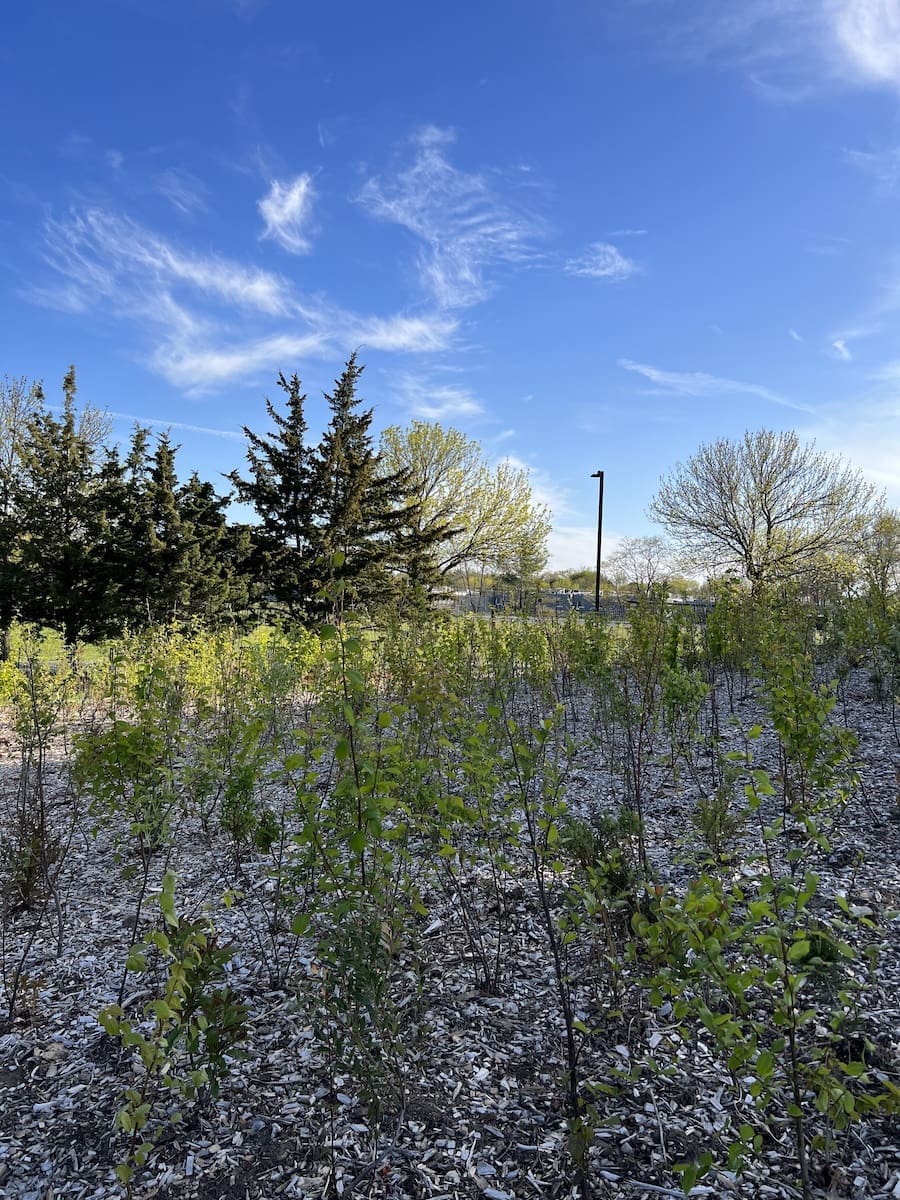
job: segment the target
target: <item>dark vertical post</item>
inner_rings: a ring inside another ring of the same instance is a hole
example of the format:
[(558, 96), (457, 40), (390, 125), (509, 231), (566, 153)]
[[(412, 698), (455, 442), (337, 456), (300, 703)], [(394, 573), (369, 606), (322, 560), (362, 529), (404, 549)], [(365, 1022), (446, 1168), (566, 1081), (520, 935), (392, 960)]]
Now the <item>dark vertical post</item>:
[(597, 540), (595, 595), (595, 612), (600, 613), (600, 579), (603, 511), (604, 487), (604, 471), (600, 470), (590, 476), (599, 480), (599, 494)]

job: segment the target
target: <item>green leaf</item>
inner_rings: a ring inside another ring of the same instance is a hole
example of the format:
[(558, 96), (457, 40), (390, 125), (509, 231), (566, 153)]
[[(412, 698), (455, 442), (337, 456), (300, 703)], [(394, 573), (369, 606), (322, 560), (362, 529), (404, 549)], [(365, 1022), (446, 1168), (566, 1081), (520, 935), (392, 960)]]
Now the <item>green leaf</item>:
[(126, 968), (128, 971), (139, 972), (145, 971), (147, 968), (146, 956), (143, 952), (140, 947), (134, 947), (126, 959)]
[(758, 1075), (764, 1080), (770, 1078), (773, 1073), (775, 1065), (774, 1055), (767, 1051), (763, 1051), (758, 1057), (756, 1061), (755, 1068)]
[(775, 790), (771, 783), (768, 773), (763, 770), (755, 769), (751, 772), (756, 792), (762, 796), (775, 796)]
[(801, 938), (792, 944), (788, 950), (787, 957), (789, 961), (796, 962), (808, 958), (811, 950), (811, 944), (809, 939)]
[(699, 1172), (696, 1164), (675, 1164), (674, 1171), (681, 1176), (681, 1187), (687, 1197), (697, 1181)]
[(136, 1149), (134, 1153), (134, 1158), (137, 1165), (143, 1167), (146, 1163), (148, 1158), (154, 1147), (152, 1142), (147, 1141), (140, 1144)]

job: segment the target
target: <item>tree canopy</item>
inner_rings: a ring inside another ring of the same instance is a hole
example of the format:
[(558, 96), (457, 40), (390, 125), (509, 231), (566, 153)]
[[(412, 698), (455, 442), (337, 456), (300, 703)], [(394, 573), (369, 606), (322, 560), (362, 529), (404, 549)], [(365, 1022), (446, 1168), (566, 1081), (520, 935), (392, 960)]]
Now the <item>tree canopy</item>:
[(296, 373), (289, 379), (281, 372), (276, 381), (287, 397), (285, 412), (281, 413), (270, 399), (266, 398), (266, 410), (275, 430), (266, 438), (246, 427), (248, 475), (233, 471), (227, 476), (235, 488), (238, 499), (253, 506), (259, 522), (251, 530), (253, 569), (264, 590), (274, 602), (294, 617), (302, 616), (314, 585), (313, 577), (315, 497), (315, 468), (312, 449), (307, 445), (306, 396)]
[(653, 585), (667, 582), (673, 570), (671, 547), (660, 536), (643, 536), (622, 539), (616, 549), (609, 557), (606, 564), (606, 570), (618, 590), (649, 592)]
[(0, 387), (0, 653), (8, 654), (8, 631), (16, 618), (59, 627), (67, 644), (158, 622), (239, 620), (276, 613), (300, 621), (318, 619), (327, 610), (428, 602), (440, 577), (457, 567), (472, 567), (518, 585), (535, 577), (544, 564), (549, 523), (546, 510), (533, 499), (527, 471), (510, 462), (488, 463), (477, 444), (456, 431), (418, 423), (409, 431), (391, 430), (380, 450), (372, 443), (373, 412), (358, 395), (363, 368), (353, 353), (326, 398), (330, 418), (317, 445), (308, 435), (305, 395), (298, 375), (277, 375), (284, 403), (265, 402), (271, 428), (265, 433), (246, 428), (246, 469), (228, 474), (238, 499), (256, 510), (252, 524), (228, 521), (229, 500), (194, 473), (185, 484), (177, 475), (177, 446), (166, 431), (153, 437), (149, 428), (137, 424), (126, 447), (111, 439), (110, 417), (89, 404), (76, 407), (75, 367), (65, 374), (61, 414), (45, 405), (41, 385), (6, 379)]
[(701, 446), (697, 453), (663, 479), (649, 511), (696, 566), (711, 572), (739, 571), (755, 587), (792, 578), (814, 567), (823, 556), (856, 548), (877, 503), (875, 488), (838, 456), (818, 451), (813, 444), (802, 444), (795, 432), (747, 431), (741, 441), (718, 440)]
[(548, 509), (535, 500), (527, 470), (505, 459), (493, 465), (487, 460), (480, 444), (454, 428), (445, 428), (434, 422), (413, 421), (408, 428), (390, 427), (382, 434), (381, 449), (386, 470), (408, 473), (412, 496), (417, 503), (416, 527), (419, 533), (433, 538), (431, 560), (438, 576), (463, 567), (519, 578), (535, 577), (545, 566), (550, 525)]
[(30, 385), (26, 379), (4, 377), (0, 382), (0, 657), (7, 658), (9, 646), (9, 630), (17, 612), (17, 605), (22, 586), (21, 553), (24, 532), (21, 519), (21, 509), (24, 469), (23, 454), (31, 421), (40, 411), (43, 399), (40, 384)]
[(298, 376), (277, 379), (288, 400), (284, 415), (267, 399), (267, 411), (276, 429), (266, 438), (247, 428), (249, 475), (229, 474), (240, 499), (253, 505), (261, 522), (251, 530), (258, 575), (269, 598), (294, 618), (306, 619), (331, 606), (378, 604), (395, 597), (399, 580), (439, 531), (420, 527), (417, 502), (405, 468), (386, 466), (374, 448), (371, 431), (373, 411), (362, 407), (357, 388), (363, 369), (353, 353), (327, 399), (331, 419), (318, 446), (308, 445), (304, 395)]

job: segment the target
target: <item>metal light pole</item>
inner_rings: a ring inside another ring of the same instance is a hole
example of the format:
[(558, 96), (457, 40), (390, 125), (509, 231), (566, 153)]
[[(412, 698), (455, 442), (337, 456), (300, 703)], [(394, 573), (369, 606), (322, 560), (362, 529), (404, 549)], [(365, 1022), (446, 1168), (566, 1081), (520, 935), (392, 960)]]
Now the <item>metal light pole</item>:
[(600, 577), (603, 515), (604, 483), (604, 471), (600, 470), (590, 476), (599, 480), (599, 494), (597, 540), (595, 598), (595, 612), (600, 613)]

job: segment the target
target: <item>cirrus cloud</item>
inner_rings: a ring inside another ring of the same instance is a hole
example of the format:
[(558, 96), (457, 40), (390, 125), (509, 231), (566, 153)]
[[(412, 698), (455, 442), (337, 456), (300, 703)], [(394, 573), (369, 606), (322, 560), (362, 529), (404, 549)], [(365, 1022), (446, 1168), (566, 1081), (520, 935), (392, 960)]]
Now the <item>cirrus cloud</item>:
[(300, 255), (310, 253), (311, 247), (308, 231), (314, 198), (313, 180), (311, 175), (304, 173), (287, 182), (273, 181), (267, 194), (257, 204), (265, 226), (262, 237), (273, 240), (290, 253)]
[[(774, 103), (797, 103), (811, 97), (830, 81), (900, 90), (900, 0), (743, 0), (739, 3), (724, 4), (719, 0), (697, 0), (689, 6), (672, 5), (668, 0), (641, 0), (642, 8), (653, 4), (659, 16), (652, 26), (659, 44), (679, 58), (719, 61), (742, 70), (756, 93)], [(642, 31), (651, 25), (643, 18)]]
[(612, 243), (596, 242), (589, 246), (585, 253), (566, 262), (564, 269), (569, 275), (620, 282), (640, 271), (638, 264), (621, 253)]
[(286, 277), (213, 253), (202, 254), (179, 247), (164, 236), (127, 217), (94, 207), (45, 222), (44, 258), (52, 273), (47, 280), (23, 293), (29, 301), (73, 313), (98, 315), (136, 328), (142, 349), (137, 353), (158, 375), (188, 392), (207, 392), (235, 379), (250, 379), (296, 357), (332, 357), (357, 344), (392, 352), (433, 352), (447, 347), (457, 328), (455, 320), (443, 313), (360, 314), (343, 308), (319, 296), (303, 296)]
[(535, 243), (545, 232), (543, 222), (533, 214), (518, 208), (499, 194), (486, 173), (463, 171), (451, 162), (447, 149), (455, 140), (454, 132), (428, 125), (413, 138), (413, 161), (397, 171), (368, 178), (356, 199), (372, 216), (408, 229), (421, 243), (416, 261), (421, 285), (445, 309), (466, 307), (484, 300), (491, 292), (490, 269), (505, 264), (524, 264), (536, 259)]
[(711, 398), (732, 394), (742, 394), (765, 400), (774, 404), (802, 412), (812, 412), (810, 406), (795, 402), (766, 387), (756, 384), (738, 381), (700, 371), (677, 372), (664, 370), (627, 359), (620, 359), (617, 364), (624, 369), (641, 375), (652, 383), (660, 392), (698, 398)]

